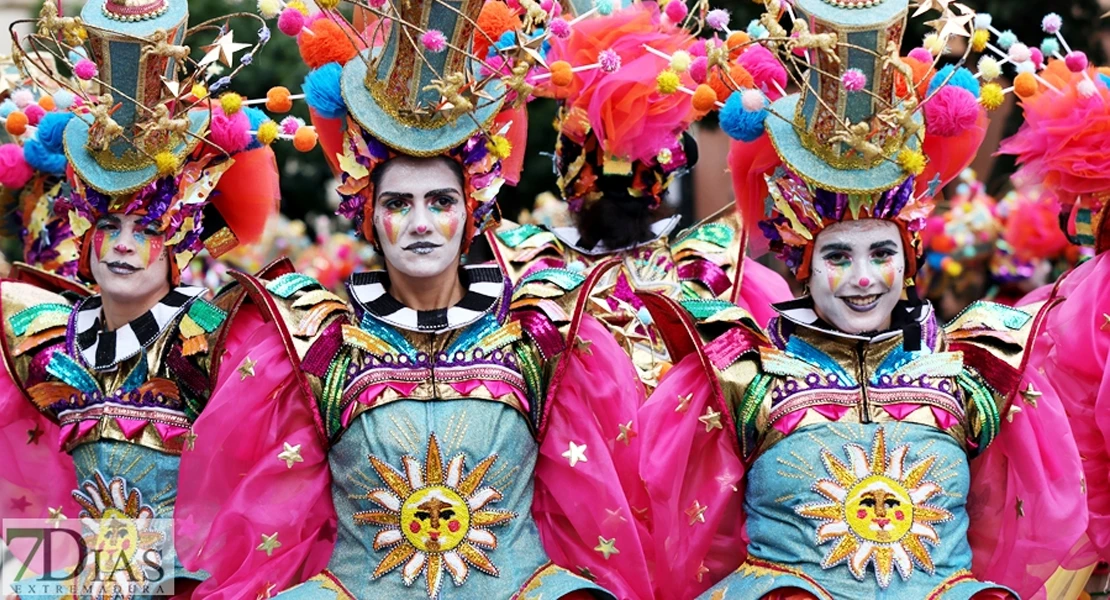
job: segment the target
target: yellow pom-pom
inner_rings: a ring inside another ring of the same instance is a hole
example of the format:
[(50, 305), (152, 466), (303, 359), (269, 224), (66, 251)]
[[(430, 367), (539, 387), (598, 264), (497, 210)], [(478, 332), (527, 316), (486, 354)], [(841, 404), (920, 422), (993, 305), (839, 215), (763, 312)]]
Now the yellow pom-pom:
[(670, 64), (670, 68), (677, 73), (684, 73), (689, 69), (692, 62), (692, 58), (688, 52), (679, 50), (672, 55)]
[(280, 0), (259, 0), (257, 4), (259, 13), (263, 18), (268, 20), (278, 17), (282, 8)]
[(924, 170), (926, 162), (925, 156), (921, 152), (905, 148), (898, 155), (898, 164), (908, 173), (912, 175), (920, 175)]
[(677, 90), (681, 83), (678, 74), (671, 70), (667, 70), (662, 72), (658, 75), (656, 80), (657, 86), (657, 90), (662, 94), (672, 94)]
[(1004, 102), (1004, 93), (1002, 87), (996, 83), (988, 83), (981, 86), (980, 99), (980, 104), (989, 111), (994, 111)]
[(206, 98), (208, 94), (208, 92), (204, 85), (197, 83), (192, 86), (191, 90), (191, 94), (198, 100)]
[(942, 266), (944, 270), (949, 276), (956, 277), (960, 276), (963, 271), (963, 265), (954, 259), (945, 258)]
[(990, 32), (985, 29), (976, 29), (972, 37), (971, 45), (973, 50), (976, 52), (982, 52), (985, 50), (990, 38)]
[(175, 174), (180, 164), (178, 159), (173, 153), (166, 151), (155, 154), (154, 158), (157, 169), (159, 175), (163, 176)]
[(288, 8), (292, 8), (299, 11), (305, 16), (309, 16), (309, 11), (307, 5), (301, 0), (291, 0), (285, 4)]
[(923, 47), (927, 49), (933, 56), (938, 56), (945, 53), (947, 49), (944, 39), (940, 38), (936, 33), (931, 33), (926, 35), (923, 41)]
[(1014, 91), (1021, 99), (1026, 99), (1035, 95), (1038, 93), (1038, 83), (1034, 75), (1028, 72), (1024, 72), (1017, 75), (1014, 81)]
[(220, 96), (220, 105), (225, 115), (233, 115), (238, 113), (242, 106), (242, 98), (238, 93), (230, 92)]
[(509, 140), (503, 136), (499, 135), (494, 135), (486, 142), (486, 147), (490, 154), (499, 160), (503, 160), (511, 154), (512, 146)]
[(279, 127), (277, 123), (271, 120), (268, 120), (259, 126), (257, 136), (259, 142), (264, 145), (269, 145), (278, 137)]
[(320, 8), (324, 10), (331, 10), (336, 8), (339, 4), (339, 0), (315, 0), (316, 5)]

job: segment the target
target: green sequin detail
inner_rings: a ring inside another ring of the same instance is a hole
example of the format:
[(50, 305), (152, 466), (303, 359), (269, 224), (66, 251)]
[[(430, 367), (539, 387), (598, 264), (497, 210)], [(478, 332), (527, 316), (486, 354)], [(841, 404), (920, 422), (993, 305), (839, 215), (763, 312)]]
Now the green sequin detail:
[(976, 452), (983, 453), (998, 433), (1000, 426), (1000, 415), (991, 390), (976, 377), (966, 371), (957, 377), (958, 383), (965, 392), (971, 399), (977, 411), (980, 430), (977, 441), (978, 445)]
[(73, 309), (70, 305), (55, 303), (47, 303), (33, 306), (20, 311), (11, 317), (9, 321), (11, 327), (14, 333), (18, 336), (24, 335), (27, 330), (37, 317), (43, 314), (55, 312), (62, 313), (67, 315), (71, 313)]
[(694, 300), (684, 300), (680, 302), (681, 306), (697, 321), (702, 321), (707, 319), (724, 310), (735, 308), (734, 304), (725, 300), (711, 299), (698, 299)]
[(340, 431), (342, 427), (341, 422), (341, 404), (343, 387), (346, 381), (346, 373), (351, 361), (351, 350), (345, 350), (332, 361), (325, 375), (324, 386), (320, 401), (326, 429), (329, 437)]
[(46, 369), (47, 373), (82, 392), (90, 394), (101, 390), (93, 377), (70, 357), (62, 352), (55, 352), (52, 357)]
[(202, 299), (198, 299), (190, 307), (188, 315), (194, 322), (208, 333), (212, 333), (223, 323), (227, 316), (226, 312), (212, 304)]
[(473, 350), (478, 342), (488, 335), (498, 330), (501, 326), (496, 317), (491, 313), (486, 313), (480, 320), (462, 330), (445, 351), (448, 356), (452, 356), (458, 351), (467, 352)]
[(545, 231), (540, 227), (533, 224), (526, 224), (513, 229), (499, 232), (496, 234), (499, 239), (508, 246), (514, 249), (529, 238)]
[(740, 418), (738, 424), (740, 429), (738, 433), (741, 440), (744, 455), (749, 456), (754, 450), (757, 436), (756, 421), (760, 408), (774, 380), (772, 376), (761, 372), (748, 386), (741, 400), (739, 411)]
[(149, 370), (145, 353), (142, 353), (139, 358), (136, 365), (127, 378), (121, 387), (122, 391), (129, 392), (136, 390), (144, 384), (148, 380)]
[(309, 288), (321, 288), (322, 286), (313, 278), (303, 274), (297, 273), (290, 273), (281, 276), (269, 283), (266, 287), (266, 289), (280, 298), (287, 299), (297, 292)]
[(394, 328), (386, 326), (366, 312), (360, 324), (360, 328), (364, 331), (376, 337), (384, 342), (391, 347), (396, 355), (402, 354), (414, 360), (418, 352), (407, 339)]
[(545, 398), (543, 377), (541, 368), (534, 351), (522, 345), (517, 345), (516, 350), (518, 364), (527, 386), (532, 402), (531, 410), (533, 419), (533, 425), (538, 427), (543, 403)]
[(734, 230), (729, 226), (719, 223), (708, 223), (695, 228), (683, 235), (679, 242), (683, 242), (693, 240), (704, 241), (718, 246), (722, 248), (727, 248), (732, 242), (734, 238)]
[(516, 288), (519, 288), (530, 282), (539, 281), (548, 282), (558, 286), (565, 291), (570, 291), (576, 289), (585, 281), (585, 277), (575, 272), (564, 269), (544, 269), (530, 274), (519, 281)]

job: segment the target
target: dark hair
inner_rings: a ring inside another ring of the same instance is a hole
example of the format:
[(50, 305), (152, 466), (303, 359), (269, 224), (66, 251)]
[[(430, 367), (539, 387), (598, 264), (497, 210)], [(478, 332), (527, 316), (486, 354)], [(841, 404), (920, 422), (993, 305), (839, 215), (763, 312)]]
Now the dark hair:
[(454, 160), (447, 156), (439, 155), (427, 158), (398, 155), (378, 164), (370, 174), (371, 182), (374, 196), (371, 201), (376, 202), (377, 192), (388, 166), (393, 163), (395, 159), (402, 158), (406, 158), (416, 160), (440, 161), (448, 165), (458, 179), (460, 187), (460, 191), (465, 194), (465, 179), (462, 166), (458, 161)]

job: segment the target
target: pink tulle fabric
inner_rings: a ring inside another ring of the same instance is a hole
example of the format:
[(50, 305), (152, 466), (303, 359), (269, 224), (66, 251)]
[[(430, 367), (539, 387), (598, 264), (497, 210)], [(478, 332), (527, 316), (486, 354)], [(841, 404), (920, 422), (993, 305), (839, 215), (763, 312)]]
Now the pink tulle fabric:
[[(638, 449), (644, 433), (636, 430), (634, 421), (637, 408), (645, 393), (627, 356), (606, 328), (591, 317), (585, 317), (578, 338), (589, 342), (590, 354), (572, 350), (561, 357), (563, 372), (556, 388), (549, 391), (548, 419), (536, 466), (533, 512), (545, 549), (553, 562), (576, 573), (584, 566), (597, 578), (597, 582), (623, 600), (652, 600), (649, 563), (653, 548), (647, 543), (648, 535), (643, 509), (647, 507), (646, 495), (637, 475)], [(572, 443), (586, 446), (587, 460), (572, 467), (563, 455)], [(613, 539), (619, 552), (606, 559), (595, 549), (600, 538)], [(628, 444), (617, 440), (621, 425), (634, 422)]]
[[(330, 478), (326, 450), (317, 433), (311, 399), (305, 397), (297, 383), (296, 372), (274, 323), (264, 321), (258, 310), (248, 304), (234, 316), (218, 378), (208, 404), (194, 425), (195, 447), (182, 455), (175, 538), (182, 562), (189, 570), (205, 569), (212, 576), (197, 589), (193, 597), (214, 600), (252, 598), (272, 584), (277, 591), (300, 582), (324, 569), (334, 543), (336, 518), (330, 494)], [(299, 445), (303, 461), (288, 465), (277, 457), (286, 444)], [(269, 555), (258, 547), (265, 536), (275, 535), (280, 545)], [(237, 369), (247, 357), (256, 362), (253, 376), (243, 377)]]
[(789, 285), (783, 277), (776, 272), (749, 257), (745, 256), (743, 260), (743, 274), (738, 293), (733, 300), (736, 304), (748, 311), (761, 327), (765, 327), (771, 319), (777, 314), (772, 307), (773, 304), (790, 300), (793, 298)]

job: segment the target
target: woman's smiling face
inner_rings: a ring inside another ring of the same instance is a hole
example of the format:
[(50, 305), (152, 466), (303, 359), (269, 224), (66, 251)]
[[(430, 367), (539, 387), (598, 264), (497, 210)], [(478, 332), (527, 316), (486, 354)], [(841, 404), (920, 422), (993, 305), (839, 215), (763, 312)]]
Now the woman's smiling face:
[(865, 219), (837, 223), (821, 231), (816, 238), (809, 285), (816, 311), (821, 318), (843, 332), (854, 334), (881, 331), (889, 328), (893, 311), (903, 293), (906, 260), (900, 231), (893, 222), (875, 219)]

